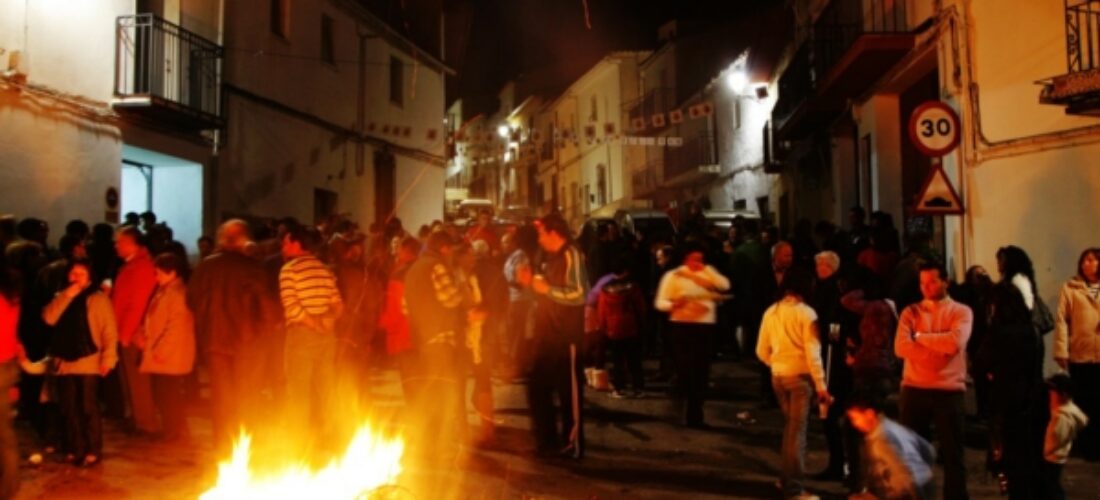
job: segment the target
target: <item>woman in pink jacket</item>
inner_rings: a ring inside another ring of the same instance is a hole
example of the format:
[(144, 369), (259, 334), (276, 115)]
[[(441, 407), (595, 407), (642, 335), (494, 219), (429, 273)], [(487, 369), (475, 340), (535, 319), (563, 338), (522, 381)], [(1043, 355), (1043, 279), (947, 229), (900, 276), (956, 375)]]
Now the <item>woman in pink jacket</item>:
[(164, 253), (154, 260), (156, 278), (158, 285), (149, 304), (143, 325), (144, 349), (139, 372), (151, 375), (154, 401), (161, 419), (164, 439), (171, 440), (182, 439), (188, 436), (183, 403), (186, 399), (184, 393), (187, 375), (191, 373), (195, 359), (195, 337), (193, 316), (186, 303), (186, 288), (180, 276), (186, 263), (174, 254)]

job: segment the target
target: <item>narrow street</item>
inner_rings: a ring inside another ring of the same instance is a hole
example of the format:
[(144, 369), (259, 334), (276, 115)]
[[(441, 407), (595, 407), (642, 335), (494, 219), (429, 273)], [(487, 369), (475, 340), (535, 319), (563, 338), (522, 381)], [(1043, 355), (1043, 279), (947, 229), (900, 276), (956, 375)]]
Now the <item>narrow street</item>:
[[(500, 441), (495, 450), (473, 452), (452, 469), (424, 468), (407, 462), (398, 487), (377, 492), (376, 498), (452, 498), (501, 499), (526, 498), (778, 498), (773, 485), (779, 466), (779, 443), (782, 418), (778, 410), (757, 410), (755, 377), (743, 363), (721, 362), (713, 367), (716, 400), (707, 404), (707, 419), (715, 427), (709, 431), (688, 430), (675, 425), (671, 405), (659, 390), (653, 390), (643, 399), (614, 400), (605, 393), (588, 392), (586, 433), (589, 445), (588, 456), (581, 462), (538, 462), (529, 457), (533, 447), (528, 436), (523, 386), (496, 384)], [(192, 408), (190, 423), (196, 446), (164, 445), (125, 436), (112, 421), (106, 426), (104, 463), (92, 469), (78, 469), (49, 459), (38, 468), (25, 463), (22, 469), (23, 484), (19, 499), (119, 498), (195, 499), (215, 482), (215, 459), (207, 443), (210, 430), (201, 408)], [(983, 428), (973, 424), (968, 427), (967, 463), (971, 498), (999, 498), (996, 482), (984, 470)], [(1100, 488), (1100, 466), (1072, 459), (1064, 474), (1068, 497), (1081, 499)], [(398, 410), (402, 404), (396, 372), (389, 371), (376, 374), (374, 395), (382, 413)], [(821, 470), (826, 458), (819, 422), (811, 422), (808, 470)], [(826, 498), (844, 498), (840, 484), (810, 482), (810, 489)], [(29, 429), (20, 427), (22, 437), (29, 435)]]

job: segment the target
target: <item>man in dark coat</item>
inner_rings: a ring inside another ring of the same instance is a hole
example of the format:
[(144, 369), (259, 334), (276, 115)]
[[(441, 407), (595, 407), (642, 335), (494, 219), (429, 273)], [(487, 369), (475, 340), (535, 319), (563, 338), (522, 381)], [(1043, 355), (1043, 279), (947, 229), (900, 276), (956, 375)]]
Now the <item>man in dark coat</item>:
[(222, 225), (218, 233), (218, 250), (198, 265), (188, 286), (188, 305), (194, 313), (198, 347), (205, 357), (211, 381), (214, 439), (220, 457), (229, 451), (233, 439), (242, 425), (254, 430), (256, 421), (254, 413), (271, 406), (263, 404), (260, 392), (266, 379), (275, 375), (265, 372), (263, 358), (271, 339), (268, 333), (281, 319), (278, 301), (269, 284), (269, 279), (262, 265), (244, 253), (249, 242), (247, 224), (240, 220), (230, 220)]
[[(582, 412), (583, 390), (580, 354), (579, 348), (583, 343), (584, 307), (588, 284), (583, 256), (573, 244), (568, 225), (557, 213), (541, 218), (536, 225), (544, 257), (540, 270), (532, 282), (532, 289), (536, 295), (536, 305), (533, 364), (528, 386), (528, 396), (538, 453), (544, 456), (557, 454), (576, 459), (583, 458), (584, 444)], [(555, 394), (559, 403), (556, 409), (554, 403)]]

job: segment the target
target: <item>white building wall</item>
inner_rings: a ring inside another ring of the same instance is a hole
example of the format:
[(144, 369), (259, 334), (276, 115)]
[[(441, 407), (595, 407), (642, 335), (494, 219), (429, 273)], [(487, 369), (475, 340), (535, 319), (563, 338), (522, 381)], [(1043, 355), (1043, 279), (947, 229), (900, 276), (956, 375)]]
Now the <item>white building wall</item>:
[[(12, 214), (19, 218), (36, 217), (46, 220), (53, 229), (53, 239), (68, 220), (80, 218), (93, 222), (103, 221), (105, 216), (104, 194), (107, 188), (119, 186), (120, 134), (116, 126), (98, 124), (58, 109), (51, 109), (52, 99), (40, 94), (16, 93), (11, 86), (0, 84), (0, 159), (0, 212)], [(99, 110), (104, 110), (112, 92), (114, 59), (115, 19), (132, 11), (132, 2), (123, 0), (91, 2), (66, 2), (58, 0), (31, 2), (0, 2), (0, 66), (6, 70), (11, 64), (26, 75), (28, 84), (46, 86), (61, 92), (78, 95), (103, 103)]]
[[(970, 22), (959, 34), (969, 51), (961, 50), (960, 63), (972, 58), (969, 67), (963, 66), (961, 87), (948, 80), (948, 93), (962, 102), (964, 128), (970, 125), (975, 147), (963, 157), (966, 169), (964, 196), (968, 205), (965, 234), (970, 238), (964, 250), (967, 264), (980, 264), (991, 270), (996, 270), (995, 251), (1001, 246), (1012, 244), (1025, 248), (1034, 262), (1039, 289), (1046, 303), (1054, 305), (1061, 283), (1074, 274), (1078, 255), (1084, 248), (1097, 245), (1096, 233), (1088, 224), (1100, 218), (1100, 172), (1097, 168), (1100, 155), (1100, 119), (1066, 115), (1063, 107), (1039, 104), (1037, 80), (1067, 73), (1063, 3), (1014, 0), (1007, 2), (949, 2), (949, 6)], [(976, 85), (977, 102), (962, 92), (971, 74)], [(950, 75), (956, 61), (941, 57), (941, 72)], [(1064, 133), (1085, 127), (1092, 130), (1073, 140)], [(942, 45), (950, 47), (950, 40), (944, 40)]]
[(19, 218), (36, 217), (47, 221), (52, 228), (51, 245), (55, 242), (66, 222), (73, 219), (82, 219), (90, 223), (105, 222), (105, 198), (107, 188), (120, 186), (121, 139), (115, 127), (84, 123), (59, 112), (47, 112), (25, 97), (0, 89), (0, 161), (0, 213), (11, 214)]
[[(712, 208), (722, 210), (732, 209), (736, 201), (745, 200), (747, 209), (761, 214), (777, 212), (780, 193), (775, 192), (778, 185), (778, 175), (764, 173), (764, 129), (771, 117), (771, 111), (776, 101), (774, 85), (769, 85), (768, 97), (762, 99), (733, 92), (726, 83), (728, 73), (734, 70), (732, 66), (717, 75), (707, 94), (714, 105), (715, 136), (719, 163), (721, 170), (718, 180), (712, 184), (708, 193)], [(769, 207), (759, 207), (758, 199), (768, 197)]]
[[(397, 213), (408, 228), (442, 218), (444, 193), (444, 91), (442, 72), (396, 46), (362, 20), (358, 11), (345, 10), (346, 2), (291, 2), (290, 36), (285, 39), (271, 32), (269, 23), (255, 23), (255, 12), (267, 12), (269, 2), (253, 0), (229, 3), (226, 7), (226, 45), (266, 51), (269, 55), (253, 56), (236, 52), (226, 66), (226, 79), (234, 85), (346, 130), (356, 129), (359, 92), (360, 30), (367, 35), (364, 59), (365, 134), (377, 140), (363, 147), (363, 168), (358, 170), (356, 141), (343, 139), (340, 132), (231, 93), (228, 100), (229, 131), (219, 174), (218, 212), (222, 215), (290, 216), (312, 221), (314, 189), (326, 189), (338, 194), (338, 212), (347, 212), (364, 224), (383, 214), (374, 214), (373, 149), (391, 143), (396, 161), (396, 198), (406, 191), (425, 165), (430, 165)], [(335, 64), (320, 60), (320, 30), (322, 14), (333, 18)], [(403, 63), (402, 103), (390, 101), (390, 57), (396, 57)], [(384, 128), (411, 128), (411, 135), (383, 133)], [(274, 56), (287, 53), (304, 55), (293, 58)], [(437, 131), (433, 140), (426, 137), (429, 129)]]

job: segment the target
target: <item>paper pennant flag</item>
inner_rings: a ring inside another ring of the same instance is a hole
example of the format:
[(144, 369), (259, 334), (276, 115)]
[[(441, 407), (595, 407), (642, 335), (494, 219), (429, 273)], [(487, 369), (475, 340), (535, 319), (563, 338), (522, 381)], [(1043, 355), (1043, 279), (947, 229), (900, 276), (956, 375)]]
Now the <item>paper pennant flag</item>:
[(682, 110), (677, 109), (670, 112), (668, 116), (669, 118), (669, 122), (673, 124), (679, 124), (683, 122), (684, 116)]
[(374, 122), (370, 122), (367, 126), (367, 132), (373, 133), (374, 132), (376, 128), (376, 124)]
[(541, 131), (537, 129), (533, 131), (532, 130), (531, 139), (532, 141), (537, 142), (541, 142), (542, 140)]
[(631, 126), (635, 132), (640, 132), (646, 130), (646, 121), (644, 117), (634, 118), (631, 122)]
[(656, 145), (659, 146), (666, 146), (667, 142), (667, 138), (663, 136), (659, 136), (658, 138), (657, 136), (657, 141)]
[(689, 109), (689, 116), (694, 119), (710, 116), (713, 112), (713, 106), (709, 103), (702, 103), (691, 106)]
[(683, 139), (680, 137), (669, 137), (667, 140), (667, 145), (673, 147), (679, 147), (683, 145)]
[(604, 124), (604, 134), (607, 136), (614, 136), (616, 133), (616, 124), (612, 122), (608, 122)]
[(389, 134), (390, 130), (390, 126), (388, 125), (383, 125), (381, 131), (384, 134)]
[(426, 136), (427, 140), (431, 141), (435, 141), (437, 137), (437, 130), (435, 129), (429, 129), (427, 132)]
[(652, 115), (651, 120), (652, 126), (655, 128), (660, 128), (664, 127), (666, 123), (665, 116), (663, 113), (660, 113)]
[(590, 124), (585, 126), (584, 131), (585, 137), (590, 141), (595, 139), (596, 135), (596, 126), (594, 125)]

